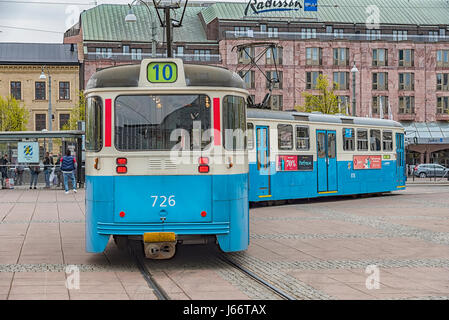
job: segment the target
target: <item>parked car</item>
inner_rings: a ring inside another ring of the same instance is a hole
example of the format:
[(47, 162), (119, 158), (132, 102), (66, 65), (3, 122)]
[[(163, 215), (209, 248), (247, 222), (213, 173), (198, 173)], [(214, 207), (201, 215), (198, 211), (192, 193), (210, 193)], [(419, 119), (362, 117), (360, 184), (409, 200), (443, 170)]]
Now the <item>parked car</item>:
[(420, 164), (420, 165), (414, 167), (414, 175), (421, 178), (430, 177), (442, 177), (448, 174), (449, 170), (449, 169), (441, 165), (437, 164)]

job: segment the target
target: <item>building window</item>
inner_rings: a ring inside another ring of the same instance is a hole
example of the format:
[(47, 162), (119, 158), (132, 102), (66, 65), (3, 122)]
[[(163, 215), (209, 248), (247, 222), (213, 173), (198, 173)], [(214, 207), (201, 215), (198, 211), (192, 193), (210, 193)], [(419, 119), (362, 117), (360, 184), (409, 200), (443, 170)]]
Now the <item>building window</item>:
[(432, 42), (437, 42), (439, 37), (439, 31), (429, 31), (429, 41)]
[(412, 49), (406, 49), (402, 50), (399, 50), (399, 66), (404, 67), (413, 67), (414, 65), (414, 50)]
[(128, 57), (130, 53), (130, 46), (128, 45), (123, 45), (122, 50), (123, 48), (123, 55), (124, 57)]
[(375, 66), (388, 66), (388, 50), (386, 49), (373, 49), (373, 61), (372, 65)]
[(273, 89), (282, 89), (283, 87), (283, 72), (281, 71), (266, 71), (266, 75), (267, 79), (266, 84), (266, 88), (269, 89), (271, 84), (270, 83), (268, 80), (269, 79), (273, 81)]
[(273, 95), (269, 97), (268, 105), (271, 110), (283, 110), (283, 96), (281, 95)]
[(131, 51), (131, 59), (134, 60), (142, 60), (142, 49), (140, 48), (132, 48)]
[(438, 50), (437, 53), (437, 67), (449, 67), (449, 50)]
[(382, 110), (384, 115), (388, 114), (388, 105), (389, 101), (388, 96), (373, 96), (372, 101), (372, 113), (375, 114), (380, 114), (380, 109), (382, 105)]
[(234, 32), (236, 37), (253, 37), (253, 30), (248, 26), (235, 26), (234, 28)]
[(392, 151), (393, 149), (393, 136), (391, 131), (383, 131), (382, 141), (383, 145), (383, 151)]
[(296, 149), (299, 150), (309, 150), (310, 148), (310, 144), (309, 127), (305, 126), (296, 126)]
[(272, 37), (277, 38), (278, 36), (278, 28), (276, 27), (268, 27), (268, 37), (270, 38), (274, 38)]
[(400, 97), (399, 98), (399, 113), (402, 114), (415, 114), (415, 100), (414, 96), (402, 96)]
[(281, 150), (292, 150), (293, 148), (293, 129), (292, 125), (280, 124), (277, 126), (278, 132), (278, 149)]
[(306, 72), (306, 89), (315, 89), (317, 84), (317, 80), (320, 74), (321, 76), (322, 72), (318, 71), (314, 71), (312, 72)]
[(59, 114), (59, 130), (63, 130), (63, 128), (64, 126), (69, 124), (70, 116), (70, 114)]
[(316, 38), (316, 28), (302, 28), (301, 31), (301, 38), (304, 39), (312, 39)]
[(331, 34), (333, 32), (333, 28), (332, 25), (327, 25), (326, 28), (326, 32), (327, 34)]
[[(238, 51), (238, 63), (242, 64), (246, 64), (250, 63), (252, 57), (253, 59), (254, 57), (254, 47), (249, 47), (251, 48), (245, 47), (247, 48), (242, 48), (242, 49)], [(196, 50), (195, 51), (195, 55), (198, 51), (198, 54), (200, 50)]]
[(357, 132), (357, 147), (358, 151), (368, 151), (368, 131), (364, 129), (358, 129)]
[(381, 72), (379, 73), (373, 73), (372, 76), (372, 81), (373, 81), (372, 85), (372, 89), (375, 90), (388, 90), (388, 73), (386, 72)]
[(12, 97), (17, 100), (22, 100), (21, 89), (21, 82), (19, 81), (14, 81), (10, 83), (10, 92)]
[(407, 39), (408, 31), (404, 30), (393, 30), (393, 41), (406, 41)]
[(437, 74), (437, 91), (449, 91), (449, 74), (447, 73), (443, 73), (445, 74), (439, 73), (441, 74)]
[(373, 151), (381, 151), (381, 131), (376, 129), (371, 129), (370, 132), (370, 150)]
[(318, 66), (322, 65), (322, 48), (306, 48), (306, 65), (309, 66)]
[(333, 51), (333, 64), (336, 66), (348, 66), (349, 64), (349, 49), (347, 48), (334, 48)]
[(41, 131), (44, 129), (46, 129), (46, 122), (47, 114), (35, 114), (35, 131)]
[(265, 24), (260, 24), (260, 32), (263, 33), (267, 32), (267, 25)]
[(46, 100), (46, 83), (44, 82), (35, 82), (35, 100)]
[(96, 48), (96, 57), (97, 59), (106, 58), (112, 58), (112, 48)]
[(377, 29), (367, 29), (366, 32), (366, 36), (367, 40), (371, 40), (372, 41), (377, 40), (381, 40), (381, 31)]
[(245, 82), (247, 90), (248, 89), (254, 89), (255, 87), (255, 71), (239, 71), (239, 74)]
[(202, 50), (194, 50), (194, 60), (197, 61), (210, 61), (211, 55), (211, 50), (204, 50), (200, 49)]
[(349, 72), (334, 72), (333, 75), (333, 83), (334, 89), (339, 90), (349, 90)]
[(268, 49), (266, 52), (266, 64), (275, 64), (280, 65), (282, 64), (283, 48), (281, 47), (275, 47), (277, 48)]
[(334, 38), (337, 39), (343, 39), (344, 35), (344, 29), (334, 29)]
[(414, 73), (399, 73), (399, 90), (404, 91), (413, 91), (414, 89)]
[(70, 100), (70, 82), (59, 82), (59, 100)]
[(449, 97), (437, 97), (437, 114), (448, 114), (449, 112)]
[(355, 133), (353, 128), (344, 128), (342, 129), (343, 139), (343, 150), (348, 151), (354, 151), (355, 149)]

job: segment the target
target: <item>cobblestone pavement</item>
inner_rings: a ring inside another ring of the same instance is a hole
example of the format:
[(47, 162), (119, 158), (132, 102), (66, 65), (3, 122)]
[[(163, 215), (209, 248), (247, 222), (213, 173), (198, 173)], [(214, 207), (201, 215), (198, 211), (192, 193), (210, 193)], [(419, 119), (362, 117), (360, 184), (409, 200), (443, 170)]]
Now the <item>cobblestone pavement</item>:
[[(416, 184), (403, 191), (381, 196), (353, 198), (349, 197), (301, 201), (289, 205), (253, 208), (250, 212), (251, 244), (247, 251), (226, 255), (233, 260), (298, 299), (449, 299), (449, 186)], [(118, 250), (112, 242), (102, 254), (84, 253), (84, 192), (66, 195), (60, 190), (0, 190), (0, 299), (157, 299), (128, 255)], [(213, 246), (185, 246), (180, 248), (174, 259), (166, 261), (146, 261), (146, 265), (156, 280), (172, 299), (280, 299), (276, 295), (219, 259), (221, 253)], [(78, 287), (74, 271), (72, 265), (80, 270)]]

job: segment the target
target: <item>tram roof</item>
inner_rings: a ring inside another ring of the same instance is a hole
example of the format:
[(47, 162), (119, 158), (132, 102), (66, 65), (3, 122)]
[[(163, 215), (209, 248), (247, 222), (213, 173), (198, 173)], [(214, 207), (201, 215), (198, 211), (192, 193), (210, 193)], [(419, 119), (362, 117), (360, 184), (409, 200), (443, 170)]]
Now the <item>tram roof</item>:
[(255, 109), (249, 108), (247, 112), (247, 118), (266, 119), (271, 119), (297, 121), (299, 120), (313, 122), (322, 122), (344, 124), (348, 124), (372, 126), (391, 127), (395, 127), (402, 128), (402, 125), (398, 122), (391, 120), (371, 118), (357, 117), (342, 115), (335, 115), (312, 113), (293, 112), (283, 111), (278, 111)]
[[(188, 87), (204, 86), (207, 87), (225, 87), (246, 89), (245, 83), (241, 77), (236, 73), (222, 67), (196, 64), (189, 64), (185, 63), (184, 67), (186, 83)], [(135, 87), (139, 87), (139, 79), (141, 66), (139, 63), (134, 65), (125, 65), (112, 67), (101, 70), (95, 73), (89, 80), (86, 87), (86, 90), (98, 88), (108, 88)]]

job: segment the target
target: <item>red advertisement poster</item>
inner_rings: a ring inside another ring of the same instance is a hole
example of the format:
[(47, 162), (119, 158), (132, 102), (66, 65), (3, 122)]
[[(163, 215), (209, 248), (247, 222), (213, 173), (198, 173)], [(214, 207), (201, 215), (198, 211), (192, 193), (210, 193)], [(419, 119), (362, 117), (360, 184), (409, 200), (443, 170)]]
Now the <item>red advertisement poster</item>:
[(353, 159), (354, 169), (356, 170), (369, 169), (381, 169), (382, 165), (382, 156), (369, 156), (362, 155), (358, 156), (354, 156)]
[(297, 171), (298, 169), (298, 156), (294, 155), (290, 156), (286, 155), (281, 155), (279, 156), (278, 157), (278, 171)]

